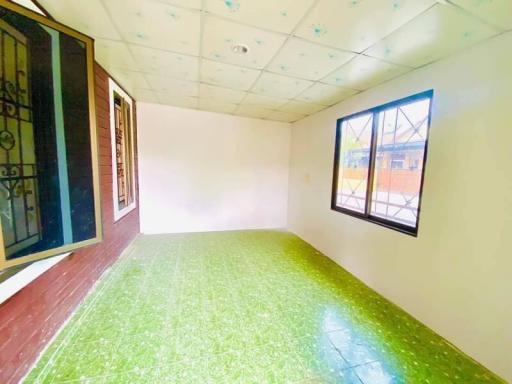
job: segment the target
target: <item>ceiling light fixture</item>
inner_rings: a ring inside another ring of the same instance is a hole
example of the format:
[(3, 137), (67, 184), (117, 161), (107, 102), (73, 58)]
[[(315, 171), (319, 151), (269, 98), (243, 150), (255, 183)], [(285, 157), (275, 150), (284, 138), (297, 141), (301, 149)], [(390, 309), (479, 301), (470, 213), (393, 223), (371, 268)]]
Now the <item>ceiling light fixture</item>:
[(249, 52), (249, 48), (247, 45), (243, 44), (236, 44), (232, 47), (232, 51), (235, 53), (240, 54), (246, 54)]

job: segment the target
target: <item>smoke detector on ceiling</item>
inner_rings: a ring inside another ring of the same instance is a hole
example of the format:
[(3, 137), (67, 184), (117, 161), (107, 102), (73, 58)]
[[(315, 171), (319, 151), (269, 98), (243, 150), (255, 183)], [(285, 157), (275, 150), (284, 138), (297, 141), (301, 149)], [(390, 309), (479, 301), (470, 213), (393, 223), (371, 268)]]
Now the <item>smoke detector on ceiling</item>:
[(246, 54), (249, 52), (249, 48), (247, 45), (243, 44), (236, 44), (232, 47), (232, 51), (235, 53), (240, 54)]

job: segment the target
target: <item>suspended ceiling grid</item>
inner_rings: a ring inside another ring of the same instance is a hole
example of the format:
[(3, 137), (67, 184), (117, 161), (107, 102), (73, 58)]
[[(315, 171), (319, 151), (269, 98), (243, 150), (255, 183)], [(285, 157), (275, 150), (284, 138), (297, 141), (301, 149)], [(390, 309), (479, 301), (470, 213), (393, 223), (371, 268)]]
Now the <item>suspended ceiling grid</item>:
[[(464, 48), (512, 29), (512, 1), (508, 0), (101, 0), (39, 0), (41, 4), (58, 20), (95, 38), (96, 58), (137, 100), (278, 121), (293, 122), (337, 103), (357, 93), (449, 55)], [(240, 44), (249, 48), (247, 53), (236, 52), (235, 46), (242, 50)]]

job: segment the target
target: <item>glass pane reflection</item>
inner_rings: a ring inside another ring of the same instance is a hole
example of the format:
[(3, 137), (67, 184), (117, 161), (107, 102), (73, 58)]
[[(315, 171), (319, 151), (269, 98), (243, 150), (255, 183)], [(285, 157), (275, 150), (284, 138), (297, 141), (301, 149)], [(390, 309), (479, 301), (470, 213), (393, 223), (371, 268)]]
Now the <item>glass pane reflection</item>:
[(0, 213), (6, 259), (12, 259), (96, 237), (96, 231), (88, 95), (87, 52), (83, 42), (0, 6), (0, 72), (1, 76), (0, 105)]

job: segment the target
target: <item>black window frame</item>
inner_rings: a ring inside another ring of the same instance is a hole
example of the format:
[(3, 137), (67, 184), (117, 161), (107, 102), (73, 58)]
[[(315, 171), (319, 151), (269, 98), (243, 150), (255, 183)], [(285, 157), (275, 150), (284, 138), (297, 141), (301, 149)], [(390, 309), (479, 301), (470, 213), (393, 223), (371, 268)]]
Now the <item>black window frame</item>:
[[(425, 173), (428, 154), (429, 138), (432, 116), (434, 94), (434, 90), (430, 89), (419, 93), (352, 114), (337, 119), (335, 143), (333, 175), (332, 182), (331, 205), (331, 209), (348, 215), (357, 218), (416, 237), (418, 236)], [(413, 227), (375, 216), (371, 215), (371, 207), (373, 188), (373, 181), (375, 173), (376, 155), (376, 145), (378, 125), (378, 114), (385, 110), (413, 102), (427, 99), (430, 99), (429, 109), (427, 123), (427, 129), (424, 150), (422, 172), (420, 184), (417, 218), (415, 227)], [(365, 203), (365, 213), (362, 213), (341, 207), (336, 204), (338, 188), (339, 168), (340, 149), (342, 129), (341, 128), (344, 121), (368, 114), (372, 114), (372, 126), (370, 156), (368, 170), (367, 187)]]

